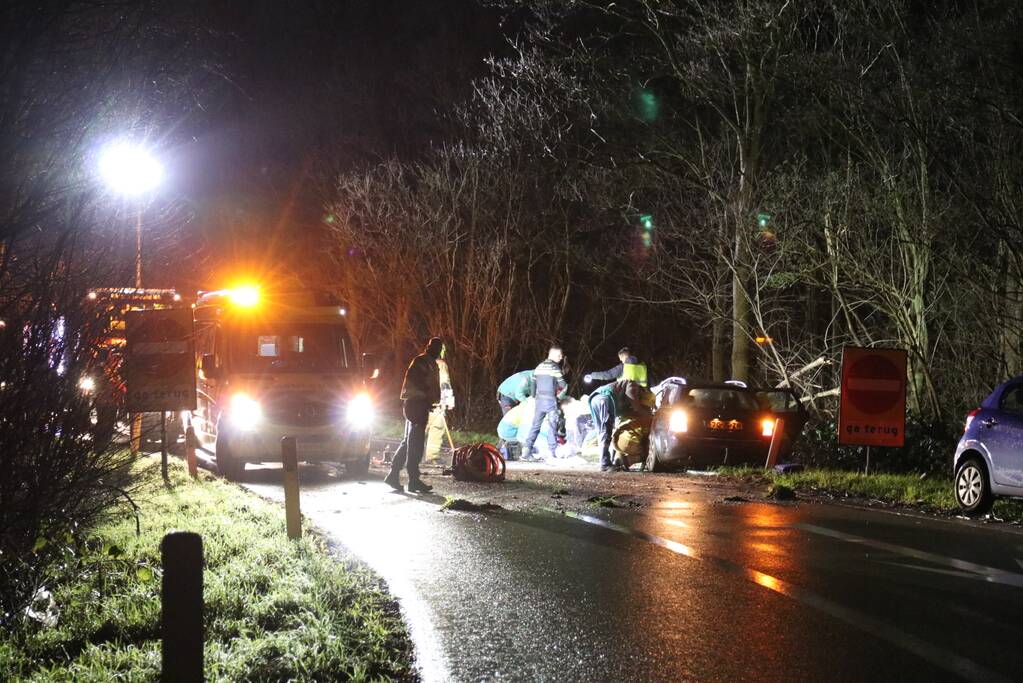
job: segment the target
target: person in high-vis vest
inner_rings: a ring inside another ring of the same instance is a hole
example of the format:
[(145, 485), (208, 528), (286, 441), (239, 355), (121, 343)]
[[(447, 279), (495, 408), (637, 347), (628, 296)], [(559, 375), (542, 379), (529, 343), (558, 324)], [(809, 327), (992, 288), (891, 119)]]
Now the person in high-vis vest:
[(618, 351), (620, 363), (609, 370), (588, 373), (584, 377), (584, 382), (590, 384), (596, 381), (608, 382), (622, 379), (631, 380), (644, 387), (648, 387), (648, 376), (646, 364), (634, 357), (626, 346)]
[(455, 399), (450, 377), (448, 366), (445, 359), (446, 353), (446, 346), (441, 349), (441, 357), (436, 360), (438, 368), (440, 387), (440, 401), (434, 405), (431, 411), (427, 427), (424, 460), (428, 462), (440, 460), (440, 454), (445, 436), (446, 413), (454, 409), (455, 405)]

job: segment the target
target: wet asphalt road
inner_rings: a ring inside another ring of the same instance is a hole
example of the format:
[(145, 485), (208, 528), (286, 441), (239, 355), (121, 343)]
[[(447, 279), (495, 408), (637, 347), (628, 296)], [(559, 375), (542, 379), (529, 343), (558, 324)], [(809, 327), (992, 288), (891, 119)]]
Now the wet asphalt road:
[[(812, 504), (722, 503), (703, 495), (676, 496), (636, 510), (604, 509), (567, 515), (544, 510), (487, 514), (438, 511), (442, 497), (392, 493), (380, 480), (348, 481), (328, 468), (302, 467), (302, 513), (383, 576), (400, 602), (411, 630), (424, 681), (1009, 681), (1023, 678), (1023, 536), (1013, 530), (844, 507)], [(282, 500), (279, 469), (249, 470), (245, 486), (262, 495)]]

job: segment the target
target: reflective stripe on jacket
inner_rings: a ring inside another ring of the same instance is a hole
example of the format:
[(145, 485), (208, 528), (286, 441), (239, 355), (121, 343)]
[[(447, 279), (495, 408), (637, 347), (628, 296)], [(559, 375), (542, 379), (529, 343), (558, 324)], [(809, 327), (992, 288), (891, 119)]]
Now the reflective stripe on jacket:
[(556, 402), (559, 397), (564, 395), (567, 390), (567, 383), (563, 376), (560, 364), (548, 359), (539, 364), (534, 371), (533, 382), (534, 389), (533, 394), (538, 402)]

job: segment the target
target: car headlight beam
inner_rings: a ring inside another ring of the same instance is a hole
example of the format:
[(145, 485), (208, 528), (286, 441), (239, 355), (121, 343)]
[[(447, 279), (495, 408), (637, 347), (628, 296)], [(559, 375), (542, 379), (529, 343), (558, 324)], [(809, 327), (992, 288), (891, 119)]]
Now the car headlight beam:
[(371, 425), (375, 415), (375, 411), (371, 397), (365, 393), (360, 393), (354, 397), (348, 402), (346, 416), (349, 426), (359, 429), (368, 429)]
[(262, 408), (258, 402), (244, 393), (239, 393), (232, 396), (230, 404), (229, 413), (232, 424), (236, 427), (243, 430), (250, 430), (256, 427), (262, 421), (263, 415)]

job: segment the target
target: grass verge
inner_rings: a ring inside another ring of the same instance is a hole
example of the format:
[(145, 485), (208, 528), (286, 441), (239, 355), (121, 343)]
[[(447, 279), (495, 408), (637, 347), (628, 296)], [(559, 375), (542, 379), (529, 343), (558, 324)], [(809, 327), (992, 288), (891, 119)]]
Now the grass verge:
[(207, 680), (413, 680), (411, 645), (396, 605), (368, 571), (330, 556), (323, 541), (314, 536), (292, 543), (285, 537), (283, 509), (203, 472), (193, 483), (178, 460), (173, 461), (169, 486), (160, 478), (158, 462), (144, 457), (137, 467), (142, 533), (136, 537), (134, 520), (129, 513), (96, 529), (69, 557), (67, 571), (48, 587), (60, 612), (56, 626), (45, 627), (31, 620), (16, 632), (0, 634), (0, 680), (61, 681), (158, 680), (160, 672), (160, 540), (171, 530), (188, 530), (202, 534), (205, 554), (204, 590), (206, 635), (205, 674)]
[[(912, 507), (927, 511), (945, 514), (959, 514), (959, 508), (954, 499), (953, 484), (950, 478), (934, 477), (922, 477), (917, 474), (889, 474), (881, 473), (865, 475), (861, 473), (826, 469), (811, 469), (785, 474), (753, 468), (722, 467), (718, 471), (719, 475), (768, 484), (786, 486), (797, 491), (822, 494), (835, 497), (877, 501), (892, 505)], [(1023, 502), (1009, 500), (998, 500), (992, 513), (998, 518), (1016, 520), (1023, 520)]]

